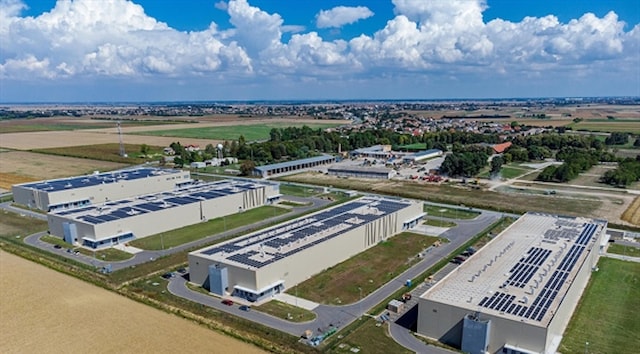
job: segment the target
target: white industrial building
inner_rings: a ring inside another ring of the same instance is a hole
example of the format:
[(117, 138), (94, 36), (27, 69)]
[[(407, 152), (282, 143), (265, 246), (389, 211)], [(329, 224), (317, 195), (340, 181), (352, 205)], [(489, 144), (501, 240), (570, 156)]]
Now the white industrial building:
[(341, 177), (367, 178), (372, 179), (389, 179), (396, 175), (396, 171), (392, 169), (388, 168), (375, 168), (356, 166), (347, 166), (341, 167), (335, 166), (328, 168), (327, 173), (334, 176)]
[(143, 194), (155, 193), (176, 188), (193, 182), (188, 171), (152, 168), (141, 168), (129, 169), (74, 177), (33, 182), (14, 185), (12, 189), (14, 201), (25, 206), (46, 211), (52, 211), (70, 209), (95, 204), (100, 204), (110, 200), (116, 200)]
[(443, 155), (443, 151), (438, 149), (431, 149), (423, 151), (417, 152), (403, 157), (403, 163), (418, 163), (432, 158), (439, 157)]
[(54, 235), (63, 237), (66, 242), (93, 248), (103, 248), (166, 231), (241, 212), (270, 203), (280, 197), (278, 184), (266, 182), (259, 183), (231, 180), (225, 180), (209, 183), (192, 183), (186, 187), (154, 194), (142, 195), (134, 198), (124, 199), (87, 207), (48, 213), (49, 232)]
[(419, 299), (417, 332), (468, 353), (556, 353), (564, 331), (597, 262), (602, 238), (606, 232), (607, 222), (603, 220), (560, 216), (530, 212), (523, 216), (474, 255), (422, 295)]
[(424, 215), (422, 203), (412, 201), (383, 198), (364, 197), (257, 232), (220, 244), (189, 253), (190, 281), (204, 287), (215, 294), (236, 296), (252, 301), (260, 301), (306, 280), (310, 277), (371, 247), (402, 231), (417, 225)]

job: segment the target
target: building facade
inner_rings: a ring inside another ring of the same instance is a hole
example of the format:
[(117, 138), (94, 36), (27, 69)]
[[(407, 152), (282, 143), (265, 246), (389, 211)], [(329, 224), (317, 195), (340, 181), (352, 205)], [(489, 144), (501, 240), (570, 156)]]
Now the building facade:
[(288, 173), (297, 171), (326, 165), (334, 163), (337, 159), (333, 156), (329, 155), (319, 156), (291, 161), (255, 167), (252, 173), (255, 176), (266, 178), (270, 176), (284, 173)]
[(390, 179), (395, 175), (395, 171), (393, 169), (385, 168), (352, 167), (331, 167), (327, 169), (327, 174), (339, 177), (369, 178), (370, 179)]
[(564, 331), (597, 262), (599, 254), (598, 249), (602, 238), (606, 233), (607, 221), (561, 216), (529, 212), (523, 216), (419, 298), (417, 333), (471, 353), (556, 353)]
[(389, 238), (402, 231), (417, 225), (424, 215), (421, 203), (407, 200), (397, 200), (382, 198), (364, 197), (335, 207), (311, 214), (291, 221), (220, 244), (189, 253), (190, 281), (203, 287), (220, 296), (229, 295), (240, 297), (250, 301), (258, 301), (283, 291), (338, 263), (347, 259)]
[(45, 211), (57, 211), (98, 204), (144, 194), (155, 193), (183, 186), (192, 182), (189, 172), (180, 170), (151, 168), (138, 168), (74, 177), (19, 184), (12, 187), (14, 201), (25, 206)]

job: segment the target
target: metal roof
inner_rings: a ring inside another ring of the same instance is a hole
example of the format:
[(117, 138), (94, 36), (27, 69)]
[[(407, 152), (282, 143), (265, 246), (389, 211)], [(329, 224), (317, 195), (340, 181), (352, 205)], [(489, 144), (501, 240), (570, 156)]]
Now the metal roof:
[(506, 230), (464, 262), (459, 267), (422, 295), (423, 298), (509, 319), (526, 321), (546, 327), (564, 298), (578, 272), (584, 264), (599, 235), (606, 227), (606, 221), (529, 212), (520, 218)]
[(335, 160), (335, 157), (330, 155), (320, 155), (322, 156), (311, 157), (309, 158), (296, 160), (260, 166), (256, 166), (255, 169), (261, 172), (265, 172), (273, 170), (278, 169), (297, 166), (302, 164), (329, 161)]
[(356, 173), (379, 174), (389, 174), (393, 170), (388, 168), (378, 168), (358, 167), (354, 167), (346, 166), (344, 167), (331, 167), (327, 170), (330, 172), (341, 172)]

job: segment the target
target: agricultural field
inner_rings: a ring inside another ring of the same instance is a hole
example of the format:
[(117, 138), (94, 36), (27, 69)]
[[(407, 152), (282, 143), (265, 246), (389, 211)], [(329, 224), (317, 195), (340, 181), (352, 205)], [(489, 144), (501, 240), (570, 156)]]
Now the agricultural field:
[(634, 225), (636, 225), (640, 226), (640, 196), (634, 199), (634, 200), (624, 212), (622, 215), (622, 220), (626, 221)]
[(584, 130), (598, 132), (624, 132), (636, 134), (640, 134), (640, 119), (595, 119), (591, 120), (585, 120), (578, 123), (573, 123), (569, 126), (574, 130)]
[(599, 271), (592, 273), (591, 278), (565, 332), (559, 351), (565, 353), (580, 353), (588, 351), (590, 353), (635, 353), (640, 346), (640, 322), (638, 318), (636, 309), (640, 308), (640, 263), (624, 261), (603, 257), (598, 262)]
[(101, 144), (69, 147), (41, 149), (31, 150), (34, 152), (45, 154), (73, 157), (88, 159), (108, 161), (126, 164), (141, 164), (150, 161), (157, 161), (162, 155), (163, 146), (149, 146), (149, 152), (147, 156), (141, 155), (141, 144), (123, 144), (127, 157), (120, 156), (119, 151), (120, 147), (119, 143), (112, 143), (110, 144)]
[(23, 151), (12, 151), (0, 153), (0, 188), (6, 189), (10, 189), (12, 184), (39, 180), (65, 177), (85, 174), (89, 174), (96, 170), (103, 171), (114, 170), (128, 166), (122, 163), (93, 160), (82, 158), (49, 155)]
[[(193, 352), (222, 353), (236, 352), (241, 353), (263, 353), (259, 349), (235, 339), (207, 329), (192, 322), (136, 302), (106, 290), (23, 259), (0, 250), (0, 269), (12, 269), (0, 273), (0, 288), (12, 290), (3, 292), (3, 299), (0, 303), (0, 313), (3, 319), (11, 319), (10, 323), (4, 320), (0, 328), (0, 353), (33, 353), (54, 352), (63, 353), (120, 352), (184, 352), (186, 347)], [(43, 280), (47, 286), (43, 292)]]
[(291, 122), (278, 122), (248, 125), (232, 126), (200, 127), (196, 128), (164, 130), (142, 131), (137, 132), (136, 134), (154, 136), (173, 137), (176, 139), (188, 138), (189, 139), (235, 140), (236, 140), (242, 135), (248, 141), (255, 141), (268, 140), (270, 136), (269, 133), (273, 128), (300, 127), (305, 125), (313, 129), (323, 129), (338, 126), (338, 123), (307, 123), (303, 124)]
[(353, 303), (359, 299), (361, 287), (363, 297), (372, 292), (420, 260), (415, 255), (432, 245), (438, 238), (411, 233), (403, 232), (343, 262), (336, 265), (306, 281), (301, 283), (295, 289), (290, 289), (286, 292), (291, 294), (320, 303), (337, 305), (342, 304)]
[[(79, 118), (59, 117), (52, 117), (50, 118), (14, 119), (0, 120), (0, 134), (5, 133), (35, 132), (40, 131), (64, 131), (90, 129), (105, 129), (109, 128), (113, 129), (116, 125), (118, 121), (117, 119), (92, 119), (80, 117)], [(160, 120), (120, 120), (121, 128), (138, 126), (161, 125), (174, 124), (176, 122)]]

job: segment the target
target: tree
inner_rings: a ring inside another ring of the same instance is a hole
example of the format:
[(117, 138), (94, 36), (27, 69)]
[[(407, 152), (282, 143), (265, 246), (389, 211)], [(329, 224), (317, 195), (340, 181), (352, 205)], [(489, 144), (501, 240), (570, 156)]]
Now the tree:
[(605, 144), (608, 145), (623, 145), (628, 143), (629, 135), (628, 133), (620, 132), (613, 132), (612, 134), (605, 139)]
[(142, 144), (140, 147), (140, 152), (143, 156), (147, 156), (148, 155), (150, 151), (150, 147), (146, 144)]
[(251, 175), (256, 166), (254, 161), (250, 160), (244, 160), (240, 166), (240, 170), (242, 175), (247, 176)]
[(491, 174), (497, 174), (499, 173), (504, 162), (504, 160), (502, 156), (495, 156), (491, 161)]

